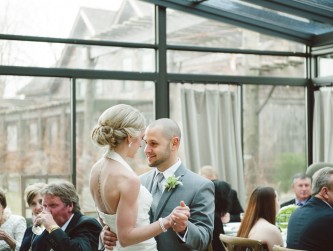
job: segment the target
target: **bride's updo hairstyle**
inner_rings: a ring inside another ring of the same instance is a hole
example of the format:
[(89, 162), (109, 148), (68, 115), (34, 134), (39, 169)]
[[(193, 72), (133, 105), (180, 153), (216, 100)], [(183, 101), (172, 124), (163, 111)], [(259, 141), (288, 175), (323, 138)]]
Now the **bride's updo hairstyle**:
[(98, 124), (94, 128), (92, 132), (92, 139), (94, 143), (101, 147), (108, 146), (112, 150), (116, 147), (121, 143), (129, 136), (133, 138), (139, 137), (142, 132), (145, 128), (145, 119), (143, 115), (138, 110), (133, 107), (129, 105), (123, 104), (119, 104), (109, 108), (102, 113), (98, 120)]

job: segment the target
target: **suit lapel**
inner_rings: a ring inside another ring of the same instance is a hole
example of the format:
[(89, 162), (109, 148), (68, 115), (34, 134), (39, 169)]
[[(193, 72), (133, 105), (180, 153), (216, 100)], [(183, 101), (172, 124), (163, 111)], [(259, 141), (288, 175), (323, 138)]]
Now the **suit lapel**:
[(68, 234), (70, 234), (71, 230), (76, 226), (78, 221), (82, 215), (79, 211), (78, 213), (74, 213), (74, 214), (71, 220), (66, 228), (65, 232)]
[(143, 176), (140, 178), (141, 182), (142, 185), (146, 187), (147, 190), (151, 193), (153, 183), (153, 179), (155, 174), (155, 170), (151, 170), (151, 171), (144, 176)]
[[(176, 188), (169, 191), (166, 188), (164, 191), (161, 197), (156, 210), (156, 214), (154, 217), (154, 221), (158, 219), (161, 215), (162, 212), (170, 198), (177, 188), (176, 186)], [(174, 175), (177, 177), (180, 176), (180, 179), (179, 179), (181, 182), (186, 171), (186, 168), (182, 165), (180, 165), (180, 166), (176, 171)]]

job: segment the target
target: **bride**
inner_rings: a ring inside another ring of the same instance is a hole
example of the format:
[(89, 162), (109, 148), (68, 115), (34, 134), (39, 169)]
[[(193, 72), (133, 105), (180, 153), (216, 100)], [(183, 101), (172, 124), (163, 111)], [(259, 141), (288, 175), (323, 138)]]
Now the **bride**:
[(118, 240), (113, 250), (131, 250), (156, 251), (156, 243), (154, 237), (166, 231), (172, 226), (173, 220), (177, 218), (188, 217), (189, 209), (178, 207), (168, 216), (150, 224), (149, 217), (149, 213), (152, 200), (152, 196), (146, 188), (140, 184), (140, 179), (124, 159), (129, 158), (133, 158), (137, 151), (141, 147), (145, 126), (145, 120), (142, 114), (136, 109), (131, 106), (123, 104), (118, 104), (104, 111), (98, 120), (98, 123), (92, 131), (92, 140), (99, 146), (108, 148), (103, 157), (93, 165), (90, 176), (90, 190), (95, 203), (98, 214), (103, 224), (109, 226), (110, 229), (117, 234)]

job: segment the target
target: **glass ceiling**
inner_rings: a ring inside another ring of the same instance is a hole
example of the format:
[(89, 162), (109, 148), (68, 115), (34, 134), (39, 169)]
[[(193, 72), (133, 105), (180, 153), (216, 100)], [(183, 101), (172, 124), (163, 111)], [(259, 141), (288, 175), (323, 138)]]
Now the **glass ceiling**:
[(313, 47), (331, 44), (333, 44), (333, 0), (273, 0), (269, 1), (265, 0), (248, 0), (244, 1), (238, 0), (143, 0), (159, 5), (180, 10), (218, 20), (252, 30), (300, 42)]

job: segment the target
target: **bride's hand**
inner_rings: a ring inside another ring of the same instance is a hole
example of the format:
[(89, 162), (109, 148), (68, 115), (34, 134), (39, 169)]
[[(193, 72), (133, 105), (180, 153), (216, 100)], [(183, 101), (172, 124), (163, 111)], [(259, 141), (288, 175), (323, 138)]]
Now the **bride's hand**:
[(174, 231), (180, 233), (180, 234), (185, 232), (187, 228), (188, 222), (189, 217), (190, 219), (190, 208), (182, 201), (181, 200), (180, 206), (176, 207), (173, 211), (171, 217), (173, 222), (172, 227)]

